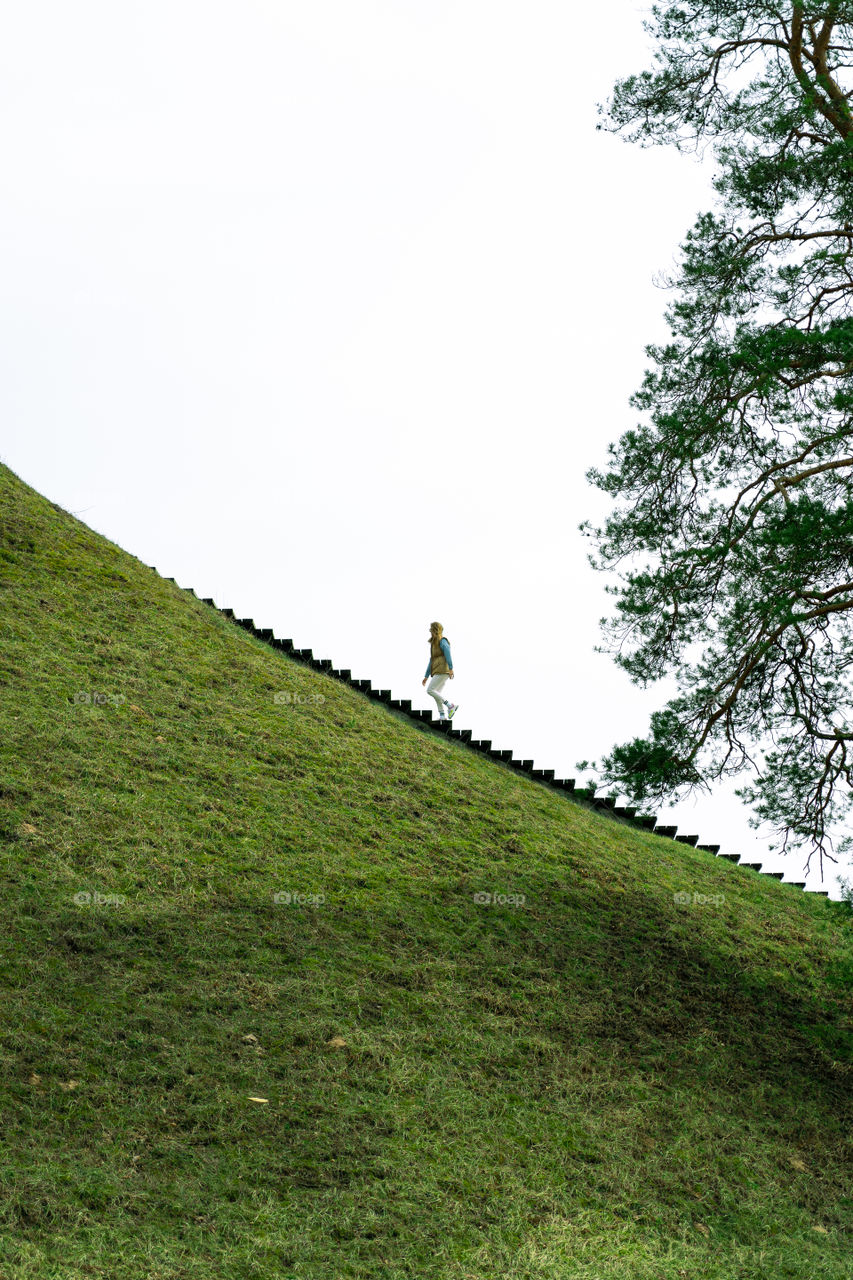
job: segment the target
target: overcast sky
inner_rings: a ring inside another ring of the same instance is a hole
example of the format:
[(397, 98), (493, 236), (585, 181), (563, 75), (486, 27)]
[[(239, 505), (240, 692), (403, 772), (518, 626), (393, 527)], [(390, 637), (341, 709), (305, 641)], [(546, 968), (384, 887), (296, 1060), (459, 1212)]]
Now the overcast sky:
[[(424, 708), (428, 622), (441, 620), (453, 648), (458, 724), (563, 776), (644, 727), (671, 688), (637, 689), (595, 646), (609, 601), (576, 526), (609, 508), (584, 474), (635, 419), (628, 402), (645, 369), (644, 345), (664, 337), (667, 296), (657, 285), (696, 214), (713, 203), (710, 165), (663, 149), (642, 150), (596, 129), (597, 109), (616, 79), (651, 63), (639, 5), (569, 6), (562, 0), (227, 0), (153, 0), (132, 4), (31, 0), (5, 9), (0, 46), (0, 245), (3, 286), (0, 316), (2, 459), (27, 482), (158, 571)], [(731, 790), (659, 812), (682, 831), (802, 880), (803, 854), (773, 860)]]

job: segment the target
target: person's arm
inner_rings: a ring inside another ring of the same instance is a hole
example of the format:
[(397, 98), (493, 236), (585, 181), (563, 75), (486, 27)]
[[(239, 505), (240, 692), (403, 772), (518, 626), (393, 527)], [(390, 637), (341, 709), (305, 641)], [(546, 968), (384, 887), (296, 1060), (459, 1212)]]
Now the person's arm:
[(431, 664), (431, 657), (428, 661), (425, 674), (424, 681), (428, 678), (430, 674)]
[(451, 674), (453, 671), (453, 666), (449, 642), (444, 638), (440, 641), (442, 651), (444, 655)]

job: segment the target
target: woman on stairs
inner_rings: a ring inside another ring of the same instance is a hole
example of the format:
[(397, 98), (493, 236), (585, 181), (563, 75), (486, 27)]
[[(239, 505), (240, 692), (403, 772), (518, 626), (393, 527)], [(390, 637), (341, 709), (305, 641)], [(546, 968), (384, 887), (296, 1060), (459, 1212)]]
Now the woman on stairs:
[(458, 708), (457, 704), (450, 702), (443, 697), (442, 692), (448, 678), (453, 679), (454, 675), (449, 642), (443, 635), (443, 625), (433, 621), (430, 625), (430, 658), (422, 684), (426, 686), (427, 678), (431, 677), (427, 692), (435, 700), (438, 710), (440, 722), (451, 719)]

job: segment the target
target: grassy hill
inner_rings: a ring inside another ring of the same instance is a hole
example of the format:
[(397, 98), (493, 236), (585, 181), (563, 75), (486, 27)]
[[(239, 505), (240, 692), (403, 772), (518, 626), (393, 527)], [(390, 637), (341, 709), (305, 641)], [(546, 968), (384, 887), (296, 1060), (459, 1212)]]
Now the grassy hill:
[(435, 735), (329, 678), (281, 656), (89, 529), (0, 468), (0, 585), (3, 604), (0, 806), (3, 875), (0, 1280), (339, 1280), (630, 1280), (851, 1279), (851, 1185), (853, 926), (847, 908), (602, 816)]

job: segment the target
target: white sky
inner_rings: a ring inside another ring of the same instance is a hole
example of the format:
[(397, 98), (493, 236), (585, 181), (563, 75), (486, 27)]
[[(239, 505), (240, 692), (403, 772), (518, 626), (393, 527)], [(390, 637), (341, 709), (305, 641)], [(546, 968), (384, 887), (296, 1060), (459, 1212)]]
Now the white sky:
[[(439, 618), (452, 644), (459, 726), (580, 781), (575, 765), (642, 731), (668, 689), (637, 690), (596, 646), (599, 617), (611, 608), (576, 525), (609, 509), (584, 474), (635, 419), (628, 402), (646, 367), (644, 346), (665, 336), (666, 297), (652, 279), (670, 266), (696, 212), (711, 205), (710, 167), (665, 149), (641, 150), (594, 128), (615, 78), (651, 64), (637, 3), (571, 7), (562, 0), (205, 0), (100, 1), (32, 0), (5, 9), (0, 44), (0, 410), (3, 460), (27, 482), (163, 574), (423, 707), (428, 623)], [(773, 860), (738, 799), (721, 794), (661, 810), (658, 818), (798, 880), (804, 855)]]

